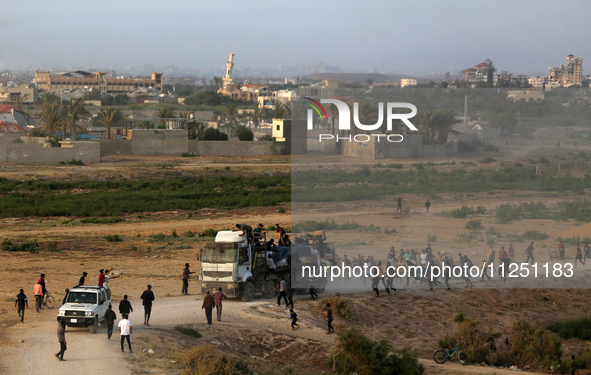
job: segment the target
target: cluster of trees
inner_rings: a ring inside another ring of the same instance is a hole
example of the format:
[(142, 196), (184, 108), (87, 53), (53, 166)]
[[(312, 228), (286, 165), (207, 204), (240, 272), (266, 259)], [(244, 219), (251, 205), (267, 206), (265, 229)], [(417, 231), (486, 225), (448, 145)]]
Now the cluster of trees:
[[(85, 107), (85, 98), (72, 99), (63, 103), (59, 99), (56, 95), (49, 93), (43, 96), (41, 107), (41, 120), (44, 124), (45, 134), (42, 136), (49, 136), (56, 139), (66, 139), (69, 130), (70, 131), (72, 140), (76, 140), (78, 135), (85, 130), (78, 125), (79, 121), (87, 120), (91, 118), (89, 111)], [(120, 109), (113, 107), (106, 107), (101, 109), (96, 120), (106, 127), (107, 138), (110, 138), (110, 126), (120, 123), (124, 118), (123, 114)], [(38, 131), (36, 135), (41, 135)]]

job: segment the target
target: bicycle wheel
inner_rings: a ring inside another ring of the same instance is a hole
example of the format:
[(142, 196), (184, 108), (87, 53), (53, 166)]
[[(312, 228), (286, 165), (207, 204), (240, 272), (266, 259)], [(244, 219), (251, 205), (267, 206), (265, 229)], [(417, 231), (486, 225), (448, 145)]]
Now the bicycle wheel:
[(458, 354), (458, 359), (461, 364), (465, 366), (468, 364), (467, 356), (464, 352), (460, 351)]
[(49, 309), (53, 309), (55, 306), (55, 298), (53, 296), (49, 295), (48, 294), (46, 301), (46, 305)]
[(434, 361), (439, 364), (443, 364), (444, 363), (448, 360), (448, 356), (446, 352), (443, 350), (437, 350), (434, 354)]

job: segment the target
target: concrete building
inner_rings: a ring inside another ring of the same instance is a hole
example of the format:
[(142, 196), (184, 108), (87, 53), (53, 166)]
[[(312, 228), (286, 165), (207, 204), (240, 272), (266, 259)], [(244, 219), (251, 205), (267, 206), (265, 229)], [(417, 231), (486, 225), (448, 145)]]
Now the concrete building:
[(0, 104), (4, 103), (23, 104), (34, 104), (37, 92), (35, 88), (27, 85), (20, 85), (15, 87), (9, 86), (0, 86)]
[(485, 61), (473, 67), (466, 69), (462, 71), (462, 81), (475, 85), (482, 83), (492, 86), (496, 71), (496, 65), (495, 67), (490, 59), (486, 59)]
[(72, 91), (77, 89), (84, 88), (90, 90), (95, 89), (99, 90), (103, 94), (107, 94), (114, 95), (122, 93), (130, 93), (142, 88), (153, 88), (162, 92), (163, 82), (163, 73), (151, 73), (151, 79), (127, 78), (107, 78), (107, 72), (96, 72), (92, 73), (83, 71), (76, 71), (52, 74), (50, 71), (35, 71), (35, 83), (38, 89), (48, 92), (67, 89)]
[(526, 102), (533, 101), (540, 101), (544, 100), (545, 96), (544, 92), (539, 88), (531, 88), (524, 90), (509, 90), (507, 93), (507, 99), (511, 99), (514, 101), (525, 100)]
[(416, 86), (417, 84), (417, 83), (416, 79), (401, 79), (400, 87), (403, 88), (403, 87), (412, 86)]
[(547, 81), (547, 77), (543, 76), (545, 77), (530, 77), (528, 80), (529, 85), (535, 88), (544, 88)]
[(559, 67), (550, 67), (547, 78), (548, 83), (552, 83), (553, 88), (556, 84), (560, 85), (558, 87), (582, 86), (583, 80), (583, 70), (582, 68), (583, 58), (575, 58), (575, 56), (571, 54), (566, 57), (566, 66), (562, 65)]
[(328, 80), (323, 80), (321, 84), (319, 85), (301, 86), (298, 88), (297, 95), (301, 97), (303, 96), (322, 97), (336, 97), (336, 90), (339, 88), (338, 81)]

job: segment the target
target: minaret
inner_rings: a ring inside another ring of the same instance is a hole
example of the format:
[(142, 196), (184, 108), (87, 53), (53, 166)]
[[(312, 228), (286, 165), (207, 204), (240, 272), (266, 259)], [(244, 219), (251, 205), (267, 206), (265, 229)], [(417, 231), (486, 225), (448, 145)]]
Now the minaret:
[(234, 53), (232, 51), (229, 55), (229, 59), (227, 63), (226, 64), (226, 73), (224, 77), (222, 78), (223, 84), (223, 89), (226, 89), (228, 85), (229, 85), (233, 82), (232, 75), (232, 70), (234, 65), (233, 62)]

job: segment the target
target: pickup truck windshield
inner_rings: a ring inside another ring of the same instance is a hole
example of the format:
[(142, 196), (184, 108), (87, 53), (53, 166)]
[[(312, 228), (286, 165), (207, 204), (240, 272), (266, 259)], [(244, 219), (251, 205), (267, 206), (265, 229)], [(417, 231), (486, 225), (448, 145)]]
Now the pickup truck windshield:
[(205, 245), (203, 256), (203, 262), (217, 263), (234, 263), (236, 260), (236, 256), (237, 252), (236, 248), (237, 244), (231, 243), (210, 243)]
[(97, 304), (97, 298), (98, 294), (96, 293), (80, 292), (68, 292), (67, 303), (93, 304)]

